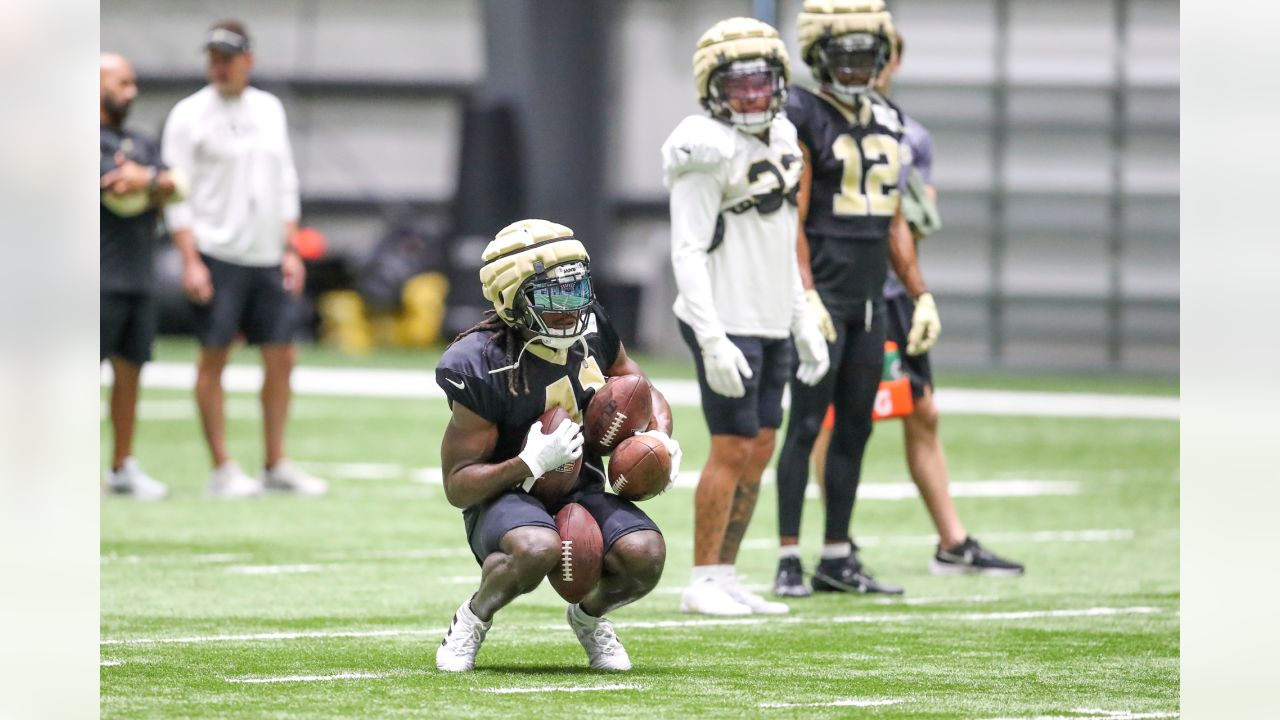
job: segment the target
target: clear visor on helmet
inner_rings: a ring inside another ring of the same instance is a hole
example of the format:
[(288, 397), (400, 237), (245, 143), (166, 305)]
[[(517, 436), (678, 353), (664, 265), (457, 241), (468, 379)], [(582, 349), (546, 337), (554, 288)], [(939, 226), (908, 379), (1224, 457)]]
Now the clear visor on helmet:
[(823, 64), (833, 84), (842, 89), (859, 92), (864, 92), (871, 86), (885, 59), (886, 49), (880, 37), (869, 33), (851, 33), (832, 38), (824, 43), (821, 49)]
[(553, 267), (533, 278), (523, 292), (526, 323), (528, 329), (545, 338), (573, 340), (585, 332), (590, 308), (595, 298), (587, 266), (584, 262), (576, 261)]
[(777, 63), (761, 58), (735, 61), (715, 70), (709, 81), (709, 105), (715, 115), (749, 131), (756, 132), (767, 128), (785, 101), (785, 79), (782, 67)]

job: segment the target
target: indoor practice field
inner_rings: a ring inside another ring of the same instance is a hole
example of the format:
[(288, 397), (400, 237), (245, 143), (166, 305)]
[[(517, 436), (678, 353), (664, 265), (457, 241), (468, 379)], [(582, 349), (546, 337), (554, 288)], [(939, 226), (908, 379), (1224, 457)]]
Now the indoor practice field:
[[(287, 448), (294, 459), (332, 483), (330, 495), (318, 499), (278, 496), (229, 503), (203, 497), (208, 461), (190, 391), (182, 389), (195, 345), (166, 340), (145, 377), (135, 454), (173, 493), (157, 504), (104, 496), (101, 515), (101, 712), (107, 718), (647, 717), (1088, 718), (1177, 718), (1179, 705), (1179, 459), (1175, 380), (939, 374), (941, 388), (1107, 393), (1116, 417), (1054, 417), (1052, 396), (1038, 395), (1050, 411), (1033, 415), (943, 413), (943, 431), (961, 518), (983, 543), (1028, 565), (1025, 578), (935, 578), (928, 571), (933, 529), (906, 473), (897, 422), (878, 423), (868, 453), (853, 529), (864, 560), (882, 579), (907, 586), (905, 597), (824, 596), (792, 601), (790, 616), (716, 619), (679, 613), (679, 591), (689, 579), (692, 546), (692, 484), (707, 453), (708, 437), (697, 405), (674, 391), (675, 435), (684, 448), (682, 485), (642, 505), (664, 530), (669, 551), (664, 579), (653, 595), (610, 615), (634, 663), (633, 672), (611, 675), (592, 672), (564, 617), (564, 603), (546, 583), (497, 615), (472, 673), (448, 675), (435, 670), (434, 651), (454, 610), (475, 588), (479, 569), (466, 548), (460, 512), (446, 503), (440, 483), (439, 442), (448, 411), (442, 396), (416, 396), (437, 355), (386, 353), (363, 361), (303, 347), (301, 369), (338, 373), (355, 388), (347, 394), (315, 394), (298, 374)], [(775, 490), (769, 473), (737, 567), (749, 586), (766, 593), (776, 562)], [(248, 471), (261, 464), (260, 413), (255, 394), (235, 391), (235, 368), (228, 374), (228, 435), (232, 453)], [(804, 562), (811, 570), (821, 541), (821, 508), (815, 491), (805, 509)], [(687, 361), (642, 362), (651, 376), (683, 389), (693, 377)], [(104, 466), (111, 446), (110, 424), (103, 418), (101, 440)], [(232, 361), (256, 367), (255, 352), (241, 348)], [(1152, 400), (1175, 408), (1168, 416), (1146, 412)], [(321, 376), (330, 391), (342, 383)]]

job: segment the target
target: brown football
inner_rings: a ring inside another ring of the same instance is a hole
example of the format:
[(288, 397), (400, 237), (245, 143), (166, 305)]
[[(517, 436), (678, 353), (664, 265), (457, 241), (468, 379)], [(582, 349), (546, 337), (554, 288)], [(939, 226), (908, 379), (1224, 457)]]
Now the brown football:
[(658, 440), (650, 436), (636, 435), (623, 440), (616, 448), (608, 464), (608, 476), (611, 487), (618, 496), (633, 501), (647, 500), (665, 491), (670, 484), (671, 458), (665, 446)]
[[(575, 488), (582, 466), (582, 456), (575, 461), (549, 470), (537, 479), (528, 492), (549, 508), (554, 507)], [(557, 406), (546, 411), (539, 419), (542, 423), (542, 434), (550, 434), (566, 419), (571, 419), (570, 414), (561, 407)]]
[(621, 375), (608, 378), (606, 385), (595, 393), (586, 408), (584, 428), (587, 449), (599, 455), (608, 455), (622, 439), (647, 428), (651, 419), (652, 407), (649, 382), (642, 375)]
[(571, 603), (580, 602), (600, 580), (603, 561), (603, 541), (601, 531), (594, 517), (579, 503), (568, 503), (556, 514), (555, 521), (561, 540), (560, 559), (548, 577), (553, 587), (562, 598)]

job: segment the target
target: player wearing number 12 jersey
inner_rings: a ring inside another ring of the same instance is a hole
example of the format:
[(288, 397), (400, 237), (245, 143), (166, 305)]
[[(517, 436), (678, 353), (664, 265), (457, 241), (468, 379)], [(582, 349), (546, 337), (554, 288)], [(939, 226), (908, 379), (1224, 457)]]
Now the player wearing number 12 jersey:
[(863, 568), (850, 541), (849, 528), (864, 451), (872, 429), (872, 409), (883, 362), (886, 317), (882, 289), (890, 262), (917, 305), (908, 352), (923, 352), (935, 341), (939, 327), (936, 309), (916, 265), (914, 245), (900, 210), (899, 176), (902, 159), (903, 120), (900, 111), (871, 88), (890, 56), (894, 34), (891, 17), (881, 0), (806, 0), (797, 22), (801, 52), (820, 86), (814, 93), (796, 87), (787, 101), (786, 114), (794, 125), (805, 160), (798, 199), (800, 218), (797, 247), (806, 296), (818, 317), (828, 344), (832, 370), (815, 386), (793, 383), (791, 412), (778, 467), (780, 557), (774, 592), (783, 596), (806, 596), (798, 540), (810, 453), (829, 405), (835, 406), (835, 424), (825, 469), (826, 519), (822, 557), (813, 575), (812, 588), (818, 591), (902, 593), (901, 588), (876, 582)]

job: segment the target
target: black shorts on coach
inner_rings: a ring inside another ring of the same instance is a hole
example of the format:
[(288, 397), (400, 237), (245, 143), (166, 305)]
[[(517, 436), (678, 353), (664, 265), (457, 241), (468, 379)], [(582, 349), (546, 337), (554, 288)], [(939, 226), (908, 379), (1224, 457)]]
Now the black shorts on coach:
[(691, 327), (680, 320), (679, 325), (682, 337), (693, 353), (701, 396), (702, 411), (711, 435), (731, 435), (750, 438), (755, 437), (761, 428), (779, 428), (783, 419), (782, 400), (783, 391), (793, 372), (793, 347), (789, 337), (774, 339), (733, 335), (728, 335), (729, 340), (743, 353), (753, 374), (752, 378), (743, 378), (744, 396), (740, 398), (730, 398), (714, 392), (707, 383), (701, 350)]
[(100, 297), (100, 361), (110, 357), (122, 358), (136, 365), (141, 365), (151, 360), (153, 344), (156, 332), (156, 313), (154, 300), (149, 293), (101, 292)]
[(232, 344), (238, 332), (243, 332), (248, 343), (254, 345), (291, 343), (294, 333), (292, 306), (293, 299), (284, 288), (281, 266), (258, 267), (241, 265), (220, 260), (201, 254), (212, 278), (213, 297), (206, 305), (192, 304), (196, 322), (196, 334), (203, 347), (226, 347)]
[(908, 355), (906, 351), (908, 334), (911, 327), (915, 304), (907, 295), (903, 294), (887, 298), (887, 319), (886, 336), (888, 340), (897, 343), (902, 366), (910, 381), (913, 397), (923, 397), (925, 387), (932, 387), (933, 383), (930, 360), (927, 352), (914, 356)]

